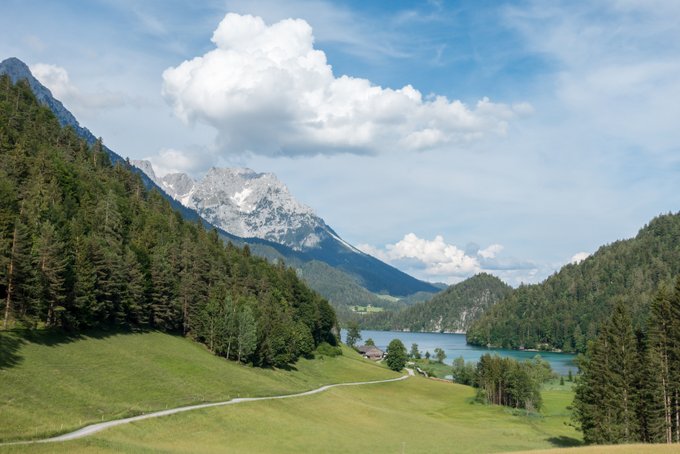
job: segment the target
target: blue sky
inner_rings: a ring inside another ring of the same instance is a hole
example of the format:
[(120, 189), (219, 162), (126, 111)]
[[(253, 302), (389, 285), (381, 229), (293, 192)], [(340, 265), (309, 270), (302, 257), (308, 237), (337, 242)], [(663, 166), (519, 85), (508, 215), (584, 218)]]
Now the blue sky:
[(210, 166), (245, 166), (278, 174), (298, 199), (312, 207), (346, 240), (418, 277), (433, 281), (456, 282), (478, 271), (490, 271), (512, 284), (539, 281), (575, 257), (594, 252), (600, 245), (631, 236), (654, 216), (680, 207), (680, 102), (680, 3), (670, 0), (409, 2), (295, 1), (71, 1), (7, 0), (1, 18), (0, 58), (15, 56), (25, 61), (82, 122), (119, 154), (135, 159), (150, 158), (159, 172), (185, 171), (199, 178)]

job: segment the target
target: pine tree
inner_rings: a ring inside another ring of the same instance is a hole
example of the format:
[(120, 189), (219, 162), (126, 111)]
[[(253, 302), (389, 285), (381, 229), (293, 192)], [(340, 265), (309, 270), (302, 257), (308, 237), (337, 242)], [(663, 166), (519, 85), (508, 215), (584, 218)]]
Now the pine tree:
[(614, 443), (630, 443), (638, 440), (640, 432), (639, 420), (636, 410), (638, 404), (637, 379), (636, 372), (639, 368), (636, 339), (634, 335), (630, 316), (623, 305), (619, 304), (615, 307), (612, 317), (602, 328), (599, 336), (589, 349), (587, 359), (579, 365), (583, 372), (577, 381), (576, 392), (574, 403), (574, 417), (584, 434), (584, 438), (587, 443), (609, 444)]
[(34, 244), (36, 261), (35, 266), (38, 273), (38, 294), (40, 299), (46, 307), (47, 314), (45, 322), (47, 326), (56, 326), (58, 322), (58, 316), (64, 309), (63, 304), (66, 298), (65, 277), (67, 262), (63, 241), (59, 238), (55, 228), (48, 220), (42, 224), (37, 240)]
[[(238, 319), (237, 323), (238, 327), (237, 336), (237, 361), (241, 362), (242, 359), (247, 357), (254, 352), (257, 344), (257, 329), (255, 319), (252, 310), (249, 305), (243, 305), (238, 312)], [(308, 329), (304, 330), (311, 339), (311, 336)]]
[(24, 216), (20, 215), (16, 218), (14, 223), (8, 256), (6, 278), (6, 292), (3, 323), (3, 329), (8, 328), (14, 319), (21, 319), (30, 322), (26, 317), (36, 310), (35, 284), (36, 280), (35, 269), (32, 262), (31, 247), (31, 233)]

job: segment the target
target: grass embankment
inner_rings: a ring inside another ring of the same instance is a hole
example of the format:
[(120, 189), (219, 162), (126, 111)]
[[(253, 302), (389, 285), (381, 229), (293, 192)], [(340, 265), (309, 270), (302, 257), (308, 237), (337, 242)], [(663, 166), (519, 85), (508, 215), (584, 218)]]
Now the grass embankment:
[(155, 332), (139, 333), (95, 333), (72, 338), (57, 334), (40, 333), (29, 336), (0, 332), (0, 441), (40, 438), (72, 430), (91, 423), (195, 403), (227, 400), (234, 397), (259, 396), (285, 394), (307, 390), (331, 383), (392, 378), (399, 375), (366, 361), (345, 347), (343, 356), (299, 361), (293, 370), (268, 370), (243, 366), (214, 356), (198, 344), (183, 338)]

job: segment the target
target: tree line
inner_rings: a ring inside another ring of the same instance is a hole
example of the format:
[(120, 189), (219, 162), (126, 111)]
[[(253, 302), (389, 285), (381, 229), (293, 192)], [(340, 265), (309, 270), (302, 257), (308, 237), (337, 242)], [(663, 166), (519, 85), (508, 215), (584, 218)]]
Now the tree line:
[(673, 288), (662, 286), (651, 303), (648, 319), (643, 330), (636, 329), (629, 311), (624, 304), (617, 304), (610, 318), (602, 325), (598, 336), (589, 346), (587, 354), (580, 364), (582, 372), (578, 378), (574, 403), (574, 419), (588, 443), (608, 444), (640, 442), (655, 443), (680, 443), (680, 277)]
[(453, 364), (452, 373), (454, 381), (461, 384), (477, 387), (477, 399), (490, 404), (501, 405), (533, 411), (540, 410), (542, 405), (541, 388), (542, 384), (555, 377), (549, 363), (537, 355), (533, 360), (521, 361), (488, 353), (481, 356), (477, 364), (467, 362), (461, 357), (455, 359)]
[(69, 128), (61, 128), (49, 109), (39, 106), (25, 81), (13, 85), (7, 76), (0, 77), (0, 292), (2, 329), (44, 327), (74, 331), (109, 326), (146, 327), (185, 334), (207, 345), (215, 354), (261, 366), (284, 365), (310, 353), (322, 342), (336, 343), (336, 316), (329, 303), (302, 283), (294, 270), (251, 256), (248, 246), (242, 249), (223, 243), (215, 232), (183, 219), (157, 191), (148, 191), (126, 162), (112, 165), (100, 141), (90, 147)]

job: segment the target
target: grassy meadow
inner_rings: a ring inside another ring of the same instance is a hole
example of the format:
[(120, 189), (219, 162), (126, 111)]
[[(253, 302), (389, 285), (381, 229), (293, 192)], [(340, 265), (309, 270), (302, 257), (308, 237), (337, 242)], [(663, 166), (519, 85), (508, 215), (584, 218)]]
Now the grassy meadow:
[(235, 397), (274, 395), (305, 391), (328, 383), (395, 378), (398, 374), (364, 360), (348, 349), (344, 349), (344, 355), (334, 358), (325, 357), (298, 361), (294, 370), (271, 370), (248, 367), (213, 356), (202, 346), (186, 339), (157, 332), (135, 333), (94, 333), (73, 338), (55, 334), (22, 335), (2, 332), (0, 339), (0, 441), (39, 438), (75, 429), (91, 423), (125, 417), (146, 412), (196, 403), (226, 400)]
[[(109, 429), (84, 439), (68, 442), (0, 447), (0, 453), (99, 453), (132, 452), (198, 453), (215, 451), (276, 453), (297, 452), (449, 452), (454, 453), (529, 452), (549, 454), (592, 454), (664, 453), (677, 452), (676, 447), (640, 445), (593, 447), (580, 447), (580, 434), (570, 425), (568, 408), (573, 398), (572, 384), (554, 380), (543, 388), (544, 407), (540, 415), (474, 403), (473, 388), (415, 377), (405, 381), (354, 387), (335, 388), (321, 394), (291, 399), (244, 403), (233, 406), (205, 409), (134, 423)], [(183, 338), (155, 332), (135, 333), (101, 333), (71, 338), (54, 335), (21, 336), (16, 333), (0, 333), (0, 433), (4, 441), (53, 435), (91, 423), (148, 411), (206, 401), (217, 401), (239, 396), (259, 396), (292, 393), (331, 383), (392, 378), (399, 375), (365, 360), (346, 348), (342, 357), (299, 361), (294, 370), (264, 370), (241, 366), (213, 356), (201, 346)]]
[[(572, 393), (568, 387), (552, 387), (544, 392), (545, 408), (541, 415), (528, 415), (510, 409), (474, 403), (473, 388), (414, 377), (402, 382), (338, 388), (316, 395), (286, 400), (263, 401), (194, 411), (115, 427), (81, 440), (58, 443), (0, 447), (0, 452), (177, 452), (416, 452), (495, 452), (553, 448), (579, 444), (579, 434), (567, 424)], [(198, 345), (182, 338), (154, 332), (133, 334), (101, 333), (73, 339), (47, 336), (31, 338), (0, 334), (3, 345), (0, 374), (3, 391), (0, 401), (0, 430), (4, 440), (47, 436), (94, 422), (142, 412), (198, 402), (223, 400), (231, 397), (283, 394), (314, 388), (321, 384), (397, 377), (382, 366), (364, 360), (346, 348), (342, 357), (299, 361), (294, 370), (262, 370), (238, 365), (213, 356)]]
[(472, 403), (474, 392), (472, 388), (415, 377), (401, 382), (333, 389), (325, 393), (296, 399), (247, 403), (229, 407), (200, 410), (113, 428), (83, 440), (47, 445), (4, 447), (0, 452), (147, 452), (192, 453), (225, 451), (238, 453), (323, 452), (461, 452), (497, 452), (546, 448), (578, 442), (578, 433), (564, 423), (567, 417), (564, 406), (571, 398), (560, 391), (548, 391), (546, 411), (542, 416), (527, 416), (505, 408)]

